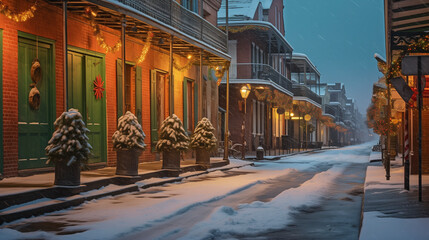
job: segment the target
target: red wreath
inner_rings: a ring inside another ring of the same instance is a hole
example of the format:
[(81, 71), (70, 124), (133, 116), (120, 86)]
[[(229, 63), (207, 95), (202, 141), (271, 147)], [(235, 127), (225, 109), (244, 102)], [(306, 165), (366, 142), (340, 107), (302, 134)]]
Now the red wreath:
[(104, 82), (101, 78), (101, 75), (98, 75), (94, 81), (93, 83), (94, 85), (94, 89), (93, 87), (94, 94), (96, 98), (97, 99), (101, 99), (103, 97), (104, 87), (103, 89)]

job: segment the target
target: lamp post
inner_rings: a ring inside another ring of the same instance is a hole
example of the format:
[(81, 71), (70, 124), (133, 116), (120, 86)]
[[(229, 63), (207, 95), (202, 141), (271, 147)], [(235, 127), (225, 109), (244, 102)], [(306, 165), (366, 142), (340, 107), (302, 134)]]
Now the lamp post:
[(245, 157), (245, 147), (246, 143), (245, 138), (245, 126), (246, 104), (247, 97), (249, 96), (250, 92), (250, 86), (246, 85), (244, 85), (240, 90), (241, 95), (244, 100), (244, 105), (242, 129), (242, 158), (244, 161)]

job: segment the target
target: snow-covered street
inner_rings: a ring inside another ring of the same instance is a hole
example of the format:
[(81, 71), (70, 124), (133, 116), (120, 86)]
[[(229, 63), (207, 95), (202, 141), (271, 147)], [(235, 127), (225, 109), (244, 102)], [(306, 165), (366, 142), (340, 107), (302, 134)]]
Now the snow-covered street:
[[(92, 201), (78, 207), (28, 219), (20, 220), (1, 226), (0, 235), (6, 239), (36, 238), (41, 239), (223, 239), (228, 238), (277, 239), (281, 238), (306, 239), (322, 238), (329, 239), (357, 239), (359, 233), (363, 186), (365, 179), (365, 173), (371, 147), (375, 143), (367, 143), (362, 145), (319, 151), (285, 158), (275, 161), (258, 161), (255, 165), (227, 171), (216, 171), (196, 177), (189, 178), (179, 183), (150, 188), (137, 192)], [(144, 180), (137, 184), (145, 184)]]

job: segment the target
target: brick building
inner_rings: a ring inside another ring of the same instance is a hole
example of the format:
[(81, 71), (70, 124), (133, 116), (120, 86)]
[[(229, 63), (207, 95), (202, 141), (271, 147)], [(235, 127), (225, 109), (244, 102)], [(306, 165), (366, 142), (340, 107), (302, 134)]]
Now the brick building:
[[(230, 113), (240, 113), (238, 117), (230, 118), (229, 127), (232, 141), (242, 143), (243, 132), (242, 125), (245, 118), (245, 139), (249, 150), (254, 151), (261, 144), (265, 150), (280, 149), (280, 136), (287, 134), (285, 115), (292, 107), (292, 84), (288, 70), (287, 63), (291, 58), (292, 48), (285, 38), (283, 11), (283, 1), (279, 0), (268, 1), (250, 0), (229, 1), (229, 31), (228, 52), (231, 56), (230, 77)], [(250, 92), (245, 105), (239, 90), (244, 86), (250, 86)], [(225, 27), (224, 1), (219, 14), (218, 24)], [(220, 87), (220, 106), (224, 108), (225, 80)]]
[[(87, 126), (91, 131), (88, 136), (93, 147), (93, 156), (89, 161), (91, 165), (112, 166), (116, 165), (116, 155), (112, 147), (111, 137), (116, 129), (117, 118), (127, 111), (133, 112), (139, 119), (147, 136), (145, 140), (148, 147), (141, 157), (141, 161), (153, 161), (160, 158), (153, 148), (161, 121), (173, 112), (183, 121), (187, 131), (191, 132), (199, 119), (206, 115), (216, 127), (218, 118), (218, 91), (211, 67), (223, 65), (231, 59), (226, 53), (226, 34), (217, 27), (217, 13), (221, 4), (220, 0), (145, 1), (107, 0), (70, 1), (67, 6), (67, 24), (65, 26), (63, 0), (38, 0), (33, 17), (17, 23), (0, 13), (0, 87), (2, 114), (0, 136), (0, 172), (5, 176), (16, 176), (20, 173), (48, 167), (44, 149), (54, 129), (53, 122), (67, 108), (77, 108), (84, 116)], [(40, 105), (35, 109), (29, 102), (29, 93), (32, 88), (31, 72), (33, 61), (36, 57), (40, 62), (42, 77), (35, 85), (40, 93)], [(4, 4), (17, 13), (30, 9), (36, 1), (30, 0), (3, 0)], [(105, 88), (102, 99), (95, 98), (93, 89), (95, 77), (101, 77)], [(107, 51), (109, 46), (114, 46), (125, 37), (118, 51)], [(125, 51), (125, 65), (121, 62)], [(144, 61), (138, 62), (140, 57), (145, 57)], [(149, 47), (145, 56), (144, 47)], [(68, 63), (65, 72), (65, 59)]]

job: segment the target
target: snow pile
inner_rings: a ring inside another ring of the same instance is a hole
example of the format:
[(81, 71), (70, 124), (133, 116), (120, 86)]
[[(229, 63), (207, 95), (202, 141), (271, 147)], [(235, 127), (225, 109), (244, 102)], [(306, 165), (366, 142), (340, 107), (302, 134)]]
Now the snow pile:
[(128, 110), (124, 115), (119, 118), (118, 122), (117, 131), (112, 135), (114, 149), (125, 149), (138, 148), (144, 150), (146, 145), (144, 142), (145, 137), (146, 137), (135, 115)]
[(86, 127), (82, 119), (82, 115), (75, 109), (71, 108), (68, 112), (63, 112), (62, 115), (53, 123), (56, 129), (48, 143), (48, 145), (45, 149), (49, 158), (47, 162), (54, 161), (62, 161), (68, 160), (67, 165), (69, 166), (74, 163), (79, 161), (83, 162), (87, 161), (92, 148), (88, 141), (89, 138), (85, 134), (90, 131)]
[(204, 117), (198, 123), (191, 138), (191, 140), (190, 144), (192, 148), (202, 148), (208, 150), (212, 150), (217, 144), (217, 140), (215, 136), (214, 131), (215, 130), (210, 121), (210, 120)]
[(210, 239), (215, 238), (223, 233), (242, 234), (254, 234), (276, 229), (283, 229), (291, 220), (289, 214), (294, 211), (293, 209), (300, 206), (310, 205), (316, 205), (324, 191), (327, 191), (334, 179), (341, 174), (343, 167), (337, 166), (325, 172), (317, 174), (310, 180), (304, 183), (299, 188), (292, 188), (285, 191), (278, 195), (269, 202), (264, 202), (256, 201), (252, 203), (240, 205), (237, 210), (226, 206), (222, 206), (216, 209), (207, 220), (195, 225), (186, 236), (180, 239)]
[(182, 121), (174, 114), (166, 118), (162, 123), (160, 130), (160, 138), (156, 145), (156, 150), (159, 152), (164, 152), (173, 150), (182, 151), (187, 151), (189, 144), (189, 139), (183, 127)]

